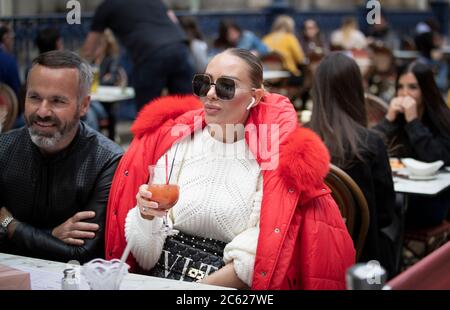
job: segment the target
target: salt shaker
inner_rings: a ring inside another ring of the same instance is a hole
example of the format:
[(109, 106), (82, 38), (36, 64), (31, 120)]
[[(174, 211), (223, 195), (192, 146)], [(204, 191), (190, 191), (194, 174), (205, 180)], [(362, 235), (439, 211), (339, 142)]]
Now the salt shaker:
[(76, 276), (76, 270), (72, 268), (68, 268), (63, 271), (64, 275), (61, 282), (61, 289), (64, 290), (79, 290), (79, 285), (78, 280)]
[(386, 282), (387, 276), (386, 270), (376, 261), (370, 261), (366, 263), (359, 263), (354, 265), (346, 271), (346, 281), (348, 290), (381, 290)]

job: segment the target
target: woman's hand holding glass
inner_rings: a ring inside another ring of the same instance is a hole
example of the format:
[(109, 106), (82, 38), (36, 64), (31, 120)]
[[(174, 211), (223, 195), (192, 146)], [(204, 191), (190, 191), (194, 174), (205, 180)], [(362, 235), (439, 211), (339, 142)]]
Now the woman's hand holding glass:
[(156, 202), (151, 200), (153, 194), (149, 189), (149, 184), (144, 184), (139, 187), (139, 190), (136, 196), (137, 201), (137, 205), (141, 214), (144, 219), (153, 220), (154, 216), (160, 217), (164, 217), (166, 214), (166, 210), (158, 209), (160, 205)]
[[(179, 196), (179, 186), (170, 182), (173, 166), (173, 163), (169, 169), (168, 159), (166, 157), (166, 163), (163, 165), (149, 165), (149, 182), (140, 186), (139, 191), (136, 197), (138, 206), (141, 213), (142, 217), (149, 220), (153, 220), (154, 216), (159, 216), (163, 218), (163, 232), (167, 235), (171, 235), (177, 232), (169, 226), (167, 214), (169, 209), (173, 207), (177, 203)], [(165, 175), (165, 182), (155, 182), (155, 175), (157, 171), (161, 174)]]

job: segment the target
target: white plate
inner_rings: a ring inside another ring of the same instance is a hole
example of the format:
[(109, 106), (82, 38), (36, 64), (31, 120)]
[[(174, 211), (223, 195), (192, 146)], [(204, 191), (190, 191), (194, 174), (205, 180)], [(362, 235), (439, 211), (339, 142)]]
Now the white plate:
[(409, 179), (412, 180), (432, 180), (437, 178), (437, 175), (423, 176), (421, 176), (409, 175)]
[(450, 172), (450, 166), (446, 166), (448, 167), (445, 167), (445, 170)]

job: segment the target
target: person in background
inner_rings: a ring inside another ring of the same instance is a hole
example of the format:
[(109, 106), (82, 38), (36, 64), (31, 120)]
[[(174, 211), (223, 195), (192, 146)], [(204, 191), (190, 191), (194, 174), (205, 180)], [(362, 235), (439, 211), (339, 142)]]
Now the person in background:
[(3, 83), (9, 86), (14, 92), (17, 98), (19, 105), (18, 116), (13, 127), (14, 128), (20, 127), (24, 125), (22, 113), (23, 115), (23, 107), (22, 100), (24, 91), (24, 87), (21, 86), (19, 71), (17, 62), (13, 54), (14, 40), (14, 34), (12, 30), (8, 25), (0, 23), (0, 83)]
[(328, 45), (320, 30), (319, 26), (318, 26), (316, 21), (312, 19), (308, 19), (303, 22), (300, 38), (300, 42), (303, 50), (307, 58), (311, 60), (311, 55), (323, 56), (327, 54), (329, 49)]
[(273, 51), (278, 53), (282, 56), (284, 68), (289, 71), (292, 75), (297, 77), (301, 75), (301, 73), (298, 66), (304, 63), (305, 57), (303, 50), (294, 32), (295, 28), (295, 21), (289, 16), (285, 15), (281, 15), (277, 17), (272, 26), (271, 32), (263, 38), (263, 42)]
[(0, 50), (2, 50), (7, 53), (12, 54), (14, 53), (13, 48), (14, 50), (14, 33), (10, 26), (8, 24), (0, 23)]
[(380, 23), (374, 23), (373, 25), (369, 25), (367, 32), (367, 40), (369, 45), (375, 43), (381, 42), (383, 46), (387, 47), (392, 51), (400, 49), (400, 40), (396, 32), (392, 28), (389, 23), (383, 11), (382, 10), (380, 17)]
[[(285, 96), (264, 92), (262, 65), (258, 58), (248, 50), (232, 48), (217, 55), (209, 62), (204, 74), (195, 75), (192, 83), (194, 92), (200, 99), (192, 97), (164, 97), (146, 106), (132, 127), (135, 138), (117, 170), (109, 201), (106, 253), (108, 259), (121, 257), (127, 242), (130, 242), (132, 256), (127, 261), (134, 271), (151, 270), (160, 256), (165, 239), (161, 217), (165, 211), (157, 210), (158, 204), (150, 201), (152, 193), (148, 191), (148, 164), (164, 163), (166, 157), (183, 163), (183, 168), (174, 169), (174, 175), (179, 175), (180, 196), (172, 211), (172, 226), (182, 232), (223, 241), (227, 244), (224, 250), (224, 267), (203, 279), (202, 283), (240, 288), (265, 289), (345, 289), (345, 270), (353, 264), (355, 253), (352, 242), (337, 206), (323, 182), (329, 166), (327, 149), (312, 131), (298, 126), (297, 115), (291, 103)], [(267, 154), (256, 146), (270, 143), (277, 150)], [(251, 138), (245, 133), (253, 128), (265, 133)], [(160, 172), (154, 177), (161, 180), (165, 177)]]
[(302, 98), (302, 106), (300, 110), (305, 109), (310, 97), (310, 93), (316, 68), (325, 55), (329, 54), (329, 44), (323, 36), (317, 23), (314, 19), (308, 19), (303, 22), (300, 37), (300, 43), (305, 54), (307, 66), (305, 66), (305, 77), (302, 84), (303, 91)]
[(313, 101), (313, 108), (311, 120), (309, 127), (319, 134), (329, 149), (331, 156), (331, 162), (345, 171), (360, 187), (368, 203), (370, 220), (367, 237), (361, 254), (360, 261), (365, 262), (376, 259), (387, 270), (390, 276), (395, 275), (397, 261), (394, 241), (399, 238), (399, 223), (396, 213), (395, 196), (389, 160), (383, 140), (375, 133), (366, 128), (367, 122), (362, 77), (359, 69), (354, 60), (339, 52), (333, 52), (324, 58), (317, 68), (312, 91)]
[(363, 33), (358, 29), (357, 20), (353, 17), (345, 17), (340, 28), (331, 33), (331, 44), (333, 48), (337, 48), (347, 50), (361, 50), (366, 48), (368, 44), (367, 40)]
[(99, 69), (99, 81), (100, 85), (104, 85), (109, 86), (118, 85), (120, 81), (121, 76), (119, 71), (120, 67), (120, 48), (114, 36), (114, 35), (110, 29), (106, 29), (103, 35), (100, 40), (96, 50), (95, 56), (94, 63)]
[(186, 36), (180, 26), (172, 21), (168, 14), (167, 8), (161, 0), (130, 0), (126, 1), (118, 0), (105, 0), (96, 8), (91, 27), (83, 47), (83, 55), (89, 60), (93, 60), (96, 48), (106, 28), (110, 28), (119, 41), (124, 45), (133, 61), (133, 67), (132, 80), (136, 95), (135, 101), (137, 106), (137, 111), (149, 101), (161, 95), (162, 91), (166, 88), (170, 94), (187, 94), (191, 92), (189, 83), (194, 73), (193, 65), (189, 53)]
[(12, 53), (14, 44), (14, 36), (13, 32), (10, 27), (6, 25), (0, 24), (0, 82), (4, 83), (11, 87), (15, 93), (19, 98), (19, 92), (21, 83), (19, 75), (18, 66), (15, 58)]
[(32, 67), (28, 75), (25, 105), (25, 127), (0, 134), (0, 227), (2, 239), (0, 243), (0, 252), (64, 262), (71, 260), (77, 260), (81, 263), (104, 255), (104, 226), (106, 215), (106, 205), (113, 175), (122, 154), (120, 147), (97, 132), (80, 122), (80, 117), (86, 113), (89, 106), (89, 93), (92, 76), (89, 64), (70, 51), (51, 51), (40, 55), (32, 61)]
[(416, 27), (416, 33), (414, 40), (416, 47), (420, 54), (417, 60), (431, 67), (433, 71), (437, 86), (443, 95), (448, 89), (448, 63), (439, 50), (442, 47), (443, 41), (442, 35), (438, 31), (438, 27), (432, 19), (428, 21), (419, 23)]
[[(111, 30), (106, 28), (97, 45), (93, 62), (93, 66), (98, 70), (98, 84), (108, 86), (124, 86), (120, 84), (128, 83), (125, 71), (120, 67), (120, 48)], [(107, 121), (109, 126), (115, 126), (115, 115), (111, 103), (102, 103), (98, 101), (91, 101), (90, 108), (84, 120), (91, 127), (96, 130), (100, 130), (100, 124)], [(123, 70), (122, 76), (119, 70)]]
[(396, 97), (391, 100), (388, 111), (385, 117), (375, 128), (386, 136), (393, 156), (398, 157), (412, 157), (418, 160), (429, 162), (443, 160), (446, 165), (450, 165), (450, 111), (438, 89), (430, 67), (420, 62), (414, 62), (400, 69), (396, 83)]
[(39, 30), (36, 38), (35, 43), (38, 48), (40, 54), (50, 51), (57, 50), (64, 50), (64, 42), (62, 38), (58, 29), (53, 27), (46, 27), (40, 30)]
[(290, 76), (287, 83), (289, 87), (288, 94), (289, 98), (294, 102), (297, 97), (301, 94), (300, 90), (302, 87), (305, 80), (306, 68), (302, 72), (299, 67), (305, 63), (305, 56), (301, 46), (294, 32), (295, 30), (295, 23), (292, 17), (285, 15), (280, 15), (275, 20), (272, 26), (271, 32), (267, 35), (263, 37), (263, 41), (271, 51), (280, 55), (283, 63), (283, 68), (289, 72)]
[[(450, 165), (450, 110), (442, 97), (434, 79), (433, 73), (430, 67), (420, 62), (413, 62), (400, 70), (396, 82), (396, 97), (391, 100), (387, 114), (375, 128), (386, 140), (389, 152), (392, 157), (410, 157), (425, 162), (444, 161), (445, 165)], [(409, 195), (409, 203), (406, 223), (407, 227), (429, 227), (441, 223), (445, 217), (450, 204), (450, 196), (448, 191), (440, 195), (431, 198)]]
[(252, 32), (248, 30), (242, 30), (238, 24), (231, 20), (225, 19), (220, 22), (219, 27), (219, 34), (217, 38), (214, 42), (214, 47), (213, 51), (212, 51), (214, 55), (229, 48), (239, 48), (246, 49), (252, 52), (255, 56), (261, 57), (269, 53), (268, 47)]
[(208, 47), (207, 43), (203, 40), (203, 36), (200, 30), (195, 18), (191, 16), (183, 16), (179, 18), (180, 24), (183, 28), (187, 35), (190, 43), (190, 50), (193, 57), (195, 69), (196, 73), (202, 73), (205, 69), (208, 62)]

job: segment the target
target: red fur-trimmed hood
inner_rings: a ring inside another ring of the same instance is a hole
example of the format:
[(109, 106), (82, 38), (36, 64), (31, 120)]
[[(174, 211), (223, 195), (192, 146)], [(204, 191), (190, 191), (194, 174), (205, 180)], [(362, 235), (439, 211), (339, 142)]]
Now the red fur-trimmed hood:
[(327, 148), (316, 134), (308, 128), (298, 127), (295, 131), (290, 134), (285, 144), (280, 147), (280, 173), (289, 184), (301, 190), (311, 190), (321, 186), (322, 182), (329, 170), (330, 157)]
[(131, 128), (132, 133), (136, 136), (140, 136), (148, 132), (151, 132), (170, 119), (175, 119), (189, 111), (200, 109), (203, 107), (202, 103), (195, 97), (191, 95), (187, 95), (185, 96), (167, 96), (158, 98), (149, 103), (145, 106), (142, 109), (139, 113), (136, 120), (133, 124)]
[[(315, 189), (320, 186), (329, 169), (329, 162), (330, 158), (327, 148), (313, 131), (299, 126), (297, 120), (297, 115), (290, 101), (284, 96), (267, 93), (257, 106), (252, 109), (248, 122), (255, 125), (265, 124), (269, 125), (274, 124), (279, 124), (279, 151), (270, 156), (277, 156), (277, 167), (281, 176), (288, 184), (302, 191)], [(172, 120), (176, 123), (183, 123), (188, 124), (193, 122), (193, 116), (204, 116), (203, 105), (195, 96), (167, 96), (156, 99), (143, 108), (132, 127), (132, 132), (137, 136), (152, 132), (168, 120)], [(262, 145), (253, 146), (250, 142), (249, 146), (261, 165), (261, 158), (258, 150)], [(262, 134), (258, 133), (259, 140)]]

